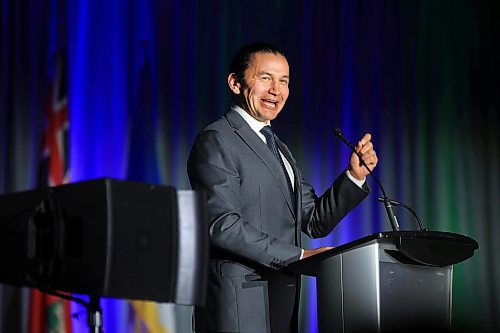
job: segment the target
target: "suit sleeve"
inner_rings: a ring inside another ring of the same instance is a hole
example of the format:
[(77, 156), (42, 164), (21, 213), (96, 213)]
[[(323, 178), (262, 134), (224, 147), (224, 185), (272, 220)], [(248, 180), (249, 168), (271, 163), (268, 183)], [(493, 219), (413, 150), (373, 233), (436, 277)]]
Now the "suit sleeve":
[(220, 133), (212, 129), (201, 133), (195, 142), (188, 161), (188, 174), (191, 185), (194, 190), (203, 190), (207, 195), (208, 201), (209, 223), (210, 227), (209, 233), (212, 244), (230, 253), (259, 263), (272, 268), (279, 268), (300, 257), (301, 249), (284, 241), (271, 236), (254, 227), (242, 217), (240, 201), (240, 176), (235, 157), (238, 152), (233, 152), (231, 147)]
[(328, 235), (338, 223), (368, 195), (370, 191), (366, 183), (360, 188), (350, 180), (343, 171), (335, 181), (331, 187), (327, 189), (321, 197), (317, 197), (312, 186), (302, 181), (302, 231), (310, 237), (315, 238), (324, 237)]

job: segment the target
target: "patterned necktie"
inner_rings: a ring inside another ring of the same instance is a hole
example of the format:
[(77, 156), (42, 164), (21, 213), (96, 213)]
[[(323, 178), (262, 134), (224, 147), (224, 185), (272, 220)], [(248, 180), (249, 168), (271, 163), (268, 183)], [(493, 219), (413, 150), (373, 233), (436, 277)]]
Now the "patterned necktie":
[(264, 126), (260, 131), (266, 139), (267, 145), (272, 152), (278, 160), (282, 168), (286, 178), (292, 203), (295, 207), (294, 192), (290, 178), (280, 153), (279, 152), (276, 142), (275, 135), (270, 126)]

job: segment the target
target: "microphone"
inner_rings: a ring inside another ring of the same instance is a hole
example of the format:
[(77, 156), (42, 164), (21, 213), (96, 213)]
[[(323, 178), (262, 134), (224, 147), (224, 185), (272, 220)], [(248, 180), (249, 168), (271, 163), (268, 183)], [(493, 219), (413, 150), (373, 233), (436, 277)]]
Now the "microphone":
[[(362, 165), (367, 169), (369, 173), (373, 178), (375, 180), (383, 195), (379, 200), (383, 202), (388, 216), (389, 221), (394, 232), (395, 231), (399, 231), (399, 225), (396, 217), (393, 211), (392, 205), (397, 203), (397, 202), (388, 198), (386, 194), (385, 190), (376, 176), (372, 172), (372, 171), (364, 161), (361, 156), (361, 155), (343, 134), (339, 128), (334, 128), (333, 130), (334, 134), (344, 142), (358, 157)], [(419, 221), (420, 231), (422, 228)]]
[[(408, 210), (414, 217), (418, 224), (420, 231), (426, 231), (430, 230), (428, 228), (424, 229), (422, 224), (421, 220), (415, 211), (411, 208), (403, 203), (400, 202), (393, 199), (386, 198), (390, 201), (390, 203), (395, 206), (400, 206)], [(384, 198), (379, 196), (378, 201), (383, 202), (384, 202)]]

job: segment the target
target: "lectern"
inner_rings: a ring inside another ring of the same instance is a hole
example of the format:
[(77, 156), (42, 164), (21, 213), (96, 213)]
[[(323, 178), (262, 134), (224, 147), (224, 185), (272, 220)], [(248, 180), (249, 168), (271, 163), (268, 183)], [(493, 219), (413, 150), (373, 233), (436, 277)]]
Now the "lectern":
[(355, 332), (406, 332), (415, 329), (433, 329), (445, 331), (451, 327), (452, 288), (453, 265), (470, 257), (478, 247), (477, 242), (467, 236), (451, 233), (431, 231), (400, 231), (377, 233), (292, 264), (287, 268), (295, 272), (316, 277), (317, 290), (318, 326), (320, 333)]

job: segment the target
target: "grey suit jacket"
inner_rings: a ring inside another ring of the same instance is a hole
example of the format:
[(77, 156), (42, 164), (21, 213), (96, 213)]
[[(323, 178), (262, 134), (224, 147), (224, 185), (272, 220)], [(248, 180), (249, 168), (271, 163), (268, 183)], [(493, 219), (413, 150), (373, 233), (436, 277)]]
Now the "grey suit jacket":
[(295, 176), (295, 206), (291, 201), (284, 172), (271, 151), (237, 112), (232, 109), (222, 117), (204, 129), (197, 137), (188, 160), (188, 175), (193, 189), (205, 191), (208, 199), (209, 231), (212, 246), (207, 299), (207, 307), (196, 312), (196, 332), (290, 332), (295, 330), (293, 320), (297, 313), (297, 276), (282, 269), (290, 262), (299, 259), (301, 251), (300, 244), (300, 231), (314, 238), (327, 236), (339, 221), (369, 193), (368, 187), (361, 189), (346, 177), (344, 172), (320, 198), (316, 195), (313, 188), (303, 180), (294, 158), (285, 144), (278, 140), (277, 145), (292, 166)]

